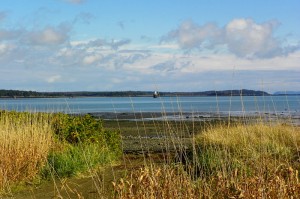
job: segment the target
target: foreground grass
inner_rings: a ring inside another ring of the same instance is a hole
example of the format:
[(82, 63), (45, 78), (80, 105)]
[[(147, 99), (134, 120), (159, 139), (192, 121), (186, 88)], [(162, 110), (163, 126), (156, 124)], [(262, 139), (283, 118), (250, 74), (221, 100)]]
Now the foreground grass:
[(22, 181), (31, 181), (39, 172), (40, 168), (46, 165), (47, 157), (53, 141), (52, 129), (48, 121), (49, 118), (45, 115), (44, 116), (38, 115), (10, 113), (6, 112), (1, 112), (0, 117), (0, 158), (1, 156), (0, 165), (0, 193), (3, 191), (9, 191), (11, 184)]
[(278, 166), (284, 166), (299, 169), (299, 160), (300, 132), (298, 128), (292, 126), (277, 124), (270, 124), (258, 123), (256, 124), (244, 125), (240, 124), (229, 127), (220, 126), (220, 127), (211, 129), (203, 133), (196, 137), (196, 143), (198, 151), (197, 162), (203, 176), (214, 175), (221, 171), (222, 173), (229, 174), (234, 171), (238, 170), (241, 177), (252, 176), (258, 174), (262, 174), (267, 171), (273, 173), (278, 169)]
[[(113, 198), (297, 198), (300, 194), (299, 171), (300, 167), (299, 156), (300, 134), (299, 128), (290, 125), (258, 123), (249, 122), (231, 123), (222, 122), (203, 128), (195, 128), (195, 122), (188, 125), (183, 121), (172, 123), (167, 121), (159, 123), (155, 122), (152, 127), (147, 123), (119, 123), (118, 129), (122, 131), (120, 127), (130, 125), (126, 131), (133, 131), (130, 127), (140, 127), (136, 135), (140, 140), (159, 139), (162, 145), (173, 143), (177, 151), (168, 151), (169, 147), (163, 145), (162, 155), (165, 159), (168, 153), (174, 153), (175, 160), (157, 163), (151, 160), (151, 154), (141, 154), (142, 158), (147, 158), (151, 161), (138, 161), (140, 165), (134, 165), (129, 171), (124, 164), (124, 170), (111, 185), (113, 190), (106, 197)], [(96, 121), (89, 115), (78, 117), (61, 114), (54, 115), (5, 112), (1, 112), (0, 119), (0, 151), (2, 158), (0, 162), (0, 182), (2, 192), (8, 192), (12, 184), (24, 181), (30, 181), (37, 177), (45, 179), (58, 179), (71, 177), (86, 172), (97, 175), (97, 172), (91, 172), (99, 166), (107, 165), (118, 158), (120, 154), (120, 137), (118, 133), (108, 131), (103, 128), (101, 121)], [(183, 139), (190, 139), (192, 148), (187, 148), (179, 143)], [(100, 174), (93, 184), (104, 183), (103, 179)], [(98, 198), (103, 198), (103, 191), (95, 192)], [(76, 191), (78, 198), (82, 198), (80, 190)], [(171, 139), (164, 143), (162, 139)], [(199, 129), (203, 132), (193, 132)], [(150, 130), (151, 136), (146, 136)]]
[(282, 198), (290, 198), (299, 196), (300, 192), (299, 176), (298, 171), (300, 168), (299, 159), (300, 133), (299, 128), (287, 125), (275, 124), (258, 123), (246, 125), (241, 124), (228, 127), (221, 126), (218, 128), (211, 129), (196, 137), (197, 153), (197, 165), (199, 172), (200, 179), (205, 182), (209, 182), (209, 186), (211, 190), (217, 190), (217, 195), (226, 197), (237, 195), (249, 198), (251, 197)]
[(207, 130), (195, 137), (195, 150), (190, 162), (190, 164), (178, 164), (174, 167), (166, 164), (162, 166), (148, 165), (120, 180), (114, 183), (116, 198), (297, 198), (300, 194), (300, 186), (298, 169), (300, 169), (299, 158), (300, 133), (299, 128), (287, 125), (257, 123), (248, 125), (240, 124), (236, 124), (232, 126), (222, 125)]
[(120, 137), (118, 133), (104, 130), (102, 122), (94, 119), (90, 115), (80, 116), (71, 116), (59, 113), (55, 114), (16, 112), (1, 111), (0, 116), (0, 195), (10, 193), (12, 188), (20, 185), (26, 183), (32, 184), (33, 181), (62, 179), (63, 178), (75, 176), (86, 172), (90, 173), (98, 167), (111, 163), (119, 157), (121, 152), (120, 147)]

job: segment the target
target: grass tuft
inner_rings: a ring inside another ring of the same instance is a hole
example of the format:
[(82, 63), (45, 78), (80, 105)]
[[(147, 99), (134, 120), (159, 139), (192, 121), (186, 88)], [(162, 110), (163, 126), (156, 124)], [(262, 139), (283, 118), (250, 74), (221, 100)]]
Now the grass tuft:
[(195, 152), (190, 163), (177, 162), (176, 166), (168, 164), (164, 164), (158, 167), (153, 164), (147, 165), (138, 171), (134, 171), (129, 175), (122, 179), (113, 183), (115, 194), (115, 198), (296, 198), (300, 195), (299, 168), (299, 154), (300, 134), (299, 127), (287, 125), (259, 123), (245, 124), (238, 123), (231, 125), (219, 125), (209, 128), (195, 137)]
[(45, 116), (28, 114), (27, 113), (21, 114), (14, 112), (7, 113), (9, 112), (2, 111), (0, 115), (0, 158), (1, 156), (0, 165), (0, 190), (4, 191), (8, 189), (12, 183), (23, 181), (28, 181), (34, 178), (41, 168), (46, 164), (47, 156), (52, 144), (52, 129), (49, 123), (49, 118)]

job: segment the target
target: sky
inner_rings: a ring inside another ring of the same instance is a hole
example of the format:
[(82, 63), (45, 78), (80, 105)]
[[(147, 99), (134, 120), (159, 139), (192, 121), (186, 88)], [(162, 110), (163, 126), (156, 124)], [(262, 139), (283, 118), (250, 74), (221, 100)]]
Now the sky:
[(43, 91), (159, 91), (195, 91), (245, 89), (262, 90), (272, 93), (278, 91), (300, 91), (300, 0), (253, 0), (249, 1), (231, 0), (113, 0), (1, 0), (0, 5), (0, 89), (9, 89)]

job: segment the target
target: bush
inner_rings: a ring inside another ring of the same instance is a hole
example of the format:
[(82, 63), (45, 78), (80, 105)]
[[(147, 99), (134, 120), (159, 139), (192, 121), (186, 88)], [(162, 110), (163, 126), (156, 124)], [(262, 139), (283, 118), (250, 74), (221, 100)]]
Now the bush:
[(0, 164), (0, 191), (14, 183), (34, 179), (40, 173), (44, 178), (48, 178), (53, 174), (63, 177), (73, 176), (80, 172), (84, 172), (97, 166), (106, 164), (116, 160), (121, 153), (121, 136), (116, 132), (106, 131), (103, 127), (102, 122), (89, 115), (79, 116), (72, 116), (61, 113), (50, 114), (46, 113), (36, 113), (9, 111), (0, 111), (0, 153), (1, 157)]
[(48, 166), (41, 171), (43, 177), (48, 178), (52, 174), (61, 177), (68, 177), (73, 176), (81, 172), (84, 172), (97, 166), (106, 164), (116, 160), (121, 153), (121, 138), (119, 133), (111, 131), (107, 131), (103, 128), (102, 121), (94, 119), (91, 115), (73, 116), (61, 113), (52, 114), (51, 124), (54, 130), (54, 132), (57, 138), (57, 145), (49, 155), (48, 158)]
[(41, 174), (44, 179), (48, 179), (52, 176), (67, 177), (75, 176), (78, 174), (89, 170), (90, 171), (98, 166), (102, 166), (109, 163), (117, 159), (116, 153), (106, 148), (104, 148), (94, 143), (90, 143), (92, 144), (87, 144), (79, 146), (67, 145), (65, 150), (61, 151), (52, 151), (48, 156), (48, 165), (42, 169)]
[(66, 141), (72, 144), (89, 142), (102, 142), (104, 138), (104, 130), (102, 124), (102, 122), (100, 121), (95, 120), (91, 115), (87, 114), (83, 116), (71, 116), (66, 114), (58, 113), (59, 114), (54, 114), (52, 120), (52, 125), (54, 129), (54, 133), (57, 135), (60, 140)]

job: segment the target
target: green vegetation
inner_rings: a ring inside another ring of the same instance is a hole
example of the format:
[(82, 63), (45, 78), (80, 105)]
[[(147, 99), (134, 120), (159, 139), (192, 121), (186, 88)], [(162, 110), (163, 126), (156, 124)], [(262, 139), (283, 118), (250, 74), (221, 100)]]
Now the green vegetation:
[(121, 142), (119, 133), (115, 131), (105, 131), (100, 120), (95, 120), (91, 115), (77, 116), (72, 116), (60, 113), (52, 115), (51, 124), (55, 135), (59, 143), (48, 156), (48, 166), (42, 171), (42, 175), (48, 177), (52, 175), (57, 175), (60, 177), (68, 177), (73, 176), (81, 172), (87, 171), (92, 168), (110, 163), (115, 160), (121, 153)]
[[(205, 121), (109, 121), (103, 123), (89, 115), (76, 116), (59, 113), (54, 114), (38, 113), (24, 113), (0, 111), (0, 154), (2, 158), (0, 162), (0, 188), (2, 193), (7, 192), (15, 185), (24, 182), (32, 182), (36, 179), (53, 179), (55, 186), (57, 180), (61, 183), (61, 187), (55, 187), (55, 196), (62, 197), (64, 192), (78, 198), (89, 197), (81, 193), (85, 191), (78, 188), (69, 188), (73, 184), (61, 179), (87, 174), (92, 177), (93, 183), (98, 188), (93, 192), (95, 197), (128, 198), (297, 198), (300, 194), (300, 183), (299, 179), (300, 159), (299, 149), (300, 143), (300, 131), (299, 127), (277, 122), (264, 123), (255, 121), (255, 119), (246, 118), (233, 122), (219, 120)], [(124, 151), (130, 152), (122, 156), (124, 162), (121, 161), (121, 134)], [(112, 166), (113, 161), (118, 161), (119, 165)], [(135, 146), (138, 152), (131, 151)]]
[(47, 179), (58, 177), (67, 177), (72, 176), (92, 170), (99, 166), (111, 163), (117, 159), (121, 152), (120, 145), (120, 137), (118, 133), (114, 132), (105, 131), (102, 126), (102, 122), (94, 119), (90, 115), (80, 116), (71, 116), (64, 114), (55, 114), (0, 111), (0, 153), (1, 157), (0, 164), (0, 193), (9, 191), (11, 186), (25, 181), (28, 182), (36, 178)]
[(20, 97), (38, 97), (39, 95), (39, 93), (34, 91), (28, 91), (12, 90), (7, 90), (1, 89), (0, 92), (0, 97), (8, 97), (12, 98), (17, 96)]
[(278, 125), (269, 125), (261, 123), (256, 124), (246, 125), (241, 124), (228, 127), (223, 126), (211, 129), (197, 136), (196, 140), (198, 151), (198, 156), (199, 166), (204, 176), (211, 175), (215, 175), (220, 172), (230, 174), (238, 169), (240, 177), (247, 177), (255, 175), (259, 173), (268, 171), (268, 173), (274, 173), (279, 166), (294, 167), (292, 168), (300, 169), (300, 168), (296, 160), (299, 159), (298, 148), (300, 145), (300, 134), (299, 129), (289, 126), (277, 124)]
[(77, 176), (76, 175), (87, 171), (90, 173), (94, 173), (93, 169), (96, 169), (97, 167), (106, 165), (111, 163), (118, 158), (118, 154), (106, 148), (104, 148), (98, 144), (90, 143), (91, 144), (86, 144), (79, 146), (68, 145), (61, 151), (53, 151), (49, 153), (48, 158), (48, 164), (42, 169), (41, 174), (44, 179), (48, 179), (52, 176), (67, 177)]
[(253, 124), (243, 124), (223, 125), (215, 126), (200, 133), (194, 138), (195, 142), (194, 145), (195, 149), (190, 163), (184, 163), (156, 165), (150, 164), (143, 167), (137, 172), (133, 172), (127, 176), (114, 183), (114, 187), (116, 198), (296, 198), (300, 195), (299, 168), (300, 170), (299, 158), (300, 132), (299, 127), (295, 127), (287, 125), (277, 124), (251, 123)]

